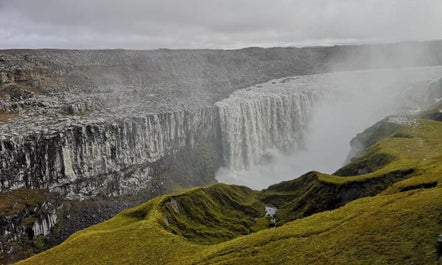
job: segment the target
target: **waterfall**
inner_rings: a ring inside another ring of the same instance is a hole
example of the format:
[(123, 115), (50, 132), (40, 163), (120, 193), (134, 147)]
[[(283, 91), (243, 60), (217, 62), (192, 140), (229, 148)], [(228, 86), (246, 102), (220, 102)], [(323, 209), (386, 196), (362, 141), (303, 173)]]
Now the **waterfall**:
[(236, 91), (228, 98), (216, 103), (219, 113), (223, 161), (225, 168), (238, 170), (245, 169), (271, 161), (280, 153), (286, 154), (292, 152), (301, 144), (304, 131), (315, 101), (319, 96), (319, 92), (311, 88), (307, 90), (293, 85), (288, 85), (287, 79), (275, 80), (250, 88)]
[(223, 163), (223, 167), (218, 170), (216, 177), (218, 181), (231, 184), (244, 185), (258, 190), (277, 182), (295, 178), (311, 170), (316, 170), (330, 174), (341, 167), (349, 151), (349, 141), (358, 133), (385, 116), (397, 113), (409, 113), (437, 102), (441, 95), (435, 87), (431, 88), (430, 84), (440, 79), (442, 67), (420, 67), (416, 68), (366, 70), (299, 76), (274, 80), (235, 92), (228, 98), (217, 103), (219, 118)]

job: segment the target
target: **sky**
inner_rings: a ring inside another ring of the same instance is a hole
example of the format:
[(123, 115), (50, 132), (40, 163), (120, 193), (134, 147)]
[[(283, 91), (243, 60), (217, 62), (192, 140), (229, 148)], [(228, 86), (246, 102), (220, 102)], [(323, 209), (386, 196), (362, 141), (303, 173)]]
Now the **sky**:
[(0, 0), (0, 49), (13, 48), (63, 48), (86, 49), (118, 48), (133, 49), (182, 48), (216, 48), (229, 49), (253, 46), (265, 47), (282, 46), (323, 46), (339, 44), (355, 44), (442, 39), (442, 0), (157, 0)]

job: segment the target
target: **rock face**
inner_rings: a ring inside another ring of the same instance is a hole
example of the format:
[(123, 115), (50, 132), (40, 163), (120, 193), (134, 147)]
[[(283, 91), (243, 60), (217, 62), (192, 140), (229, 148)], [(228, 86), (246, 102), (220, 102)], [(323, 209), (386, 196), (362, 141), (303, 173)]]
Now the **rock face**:
[(171, 181), (183, 186), (203, 185), (214, 181), (214, 173), (221, 166), (236, 169), (242, 169), (271, 160), (273, 153), (293, 151), (301, 142), (304, 130), (314, 105), (323, 95), (325, 91), (309, 87), (311, 77), (276, 79), (254, 87), (238, 90), (227, 98), (211, 106), (192, 109), (179, 108), (167, 111), (163, 110), (153, 113), (136, 102), (121, 109), (109, 109), (108, 113), (96, 112), (83, 116), (79, 115), (65, 116), (52, 110), (47, 116), (40, 115), (30, 116), (26, 114), (3, 126), (4, 133), (0, 139), (0, 164), (2, 168), (0, 179), (0, 188), (4, 190), (24, 188), (45, 188), (63, 195), (69, 199), (80, 199), (135, 194), (144, 189), (165, 189)]
[[(25, 209), (13, 215), (6, 216), (2, 216), (1, 219), (2, 226), (0, 231), (2, 236), (5, 240), (4, 242), (13, 242), (18, 241), (22, 238), (27, 236), (31, 239), (41, 236), (46, 236), (50, 233), (50, 229), (57, 223), (58, 218), (56, 209), (61, 205), (53, 205), (52, 203), (44, 202), (43, 204), (35, 206), (33, 210)], [(11, 251), (7, 249), (0, 249), (0, 253)]]
[(0, 209), (0, 262), (2, 264), (26, 257), (35, 251), (40, 251), (44, 249), (44, 237), (49, 235), (56, 224), (60, 216), (59, 211), (63, 206), (63, 201), (58, 194), (48, 192), (42, 189), (22, 190), (8, 191), (0, 193), (0, 198), (2, 202)]
[(54, 227), (57, 222), (58, 217), (56, 211), (57, 210), (52, 210), (50, 213), (44, 216), (39, 220), (36, 221), (33, 226), (32, 229), (34, 236), (45, 236), (49, 235), (51, 228)]
[[(71, 199), (109, 195), (132, 194), (144, 188), (161, 188), (165, 179), (182, 182), (179, 186), (202, 185), (214, 181), (214, 172), (221, 162), (219, 144), (220, 124), (218, 110), (213, 103), (230, 95), (232, 91), (274, 78), (295, 74), (303, 74), (319, 71), (316, 62), (328, 51), (321, 49), (267, 49), (252, 48), (234, 51), (171, 51), (167, 50), (147, 51), (59, 51), (53, 50), (23, 51), (4, 51), (0, 52), (2, 78), (1, 89), (3, 96), (1, 107), (4, 113), (12, 113), (18, 116), (1, 123), (0, 158), (0, 186), (3, 190), (22, 188), (46, 188), (60, 193)], [(296, 99), (285, 100), (287, 105)], [(307, 51), (309, 56), (299, 57)]]
[[(379, 59), (370, 62), (384, 67), (389, 63), (372, 55), (410, 46), (422, 52), (419, 63), (438, 64), (439, 58), (426, 56), (425, 50), (435, 51), (442, 46), (438, 41), (420, 44), (404, 44), (367, 47), (361, 46), (342, 48), (285, 48), (265, 49), (253, 48), (231, 51), (202, 50), (188, 51), (159, 50), (155, 51), (60, 51), (56, 50), (20, 51), (0, 51), (2, 80), (0, 87), (3, 113), (17, 117), (0, 116), (0, 189), (5, 190), (23, 188), (45, 188), (59, 193), (70, 199), (79, 199), (133, 194), (144, 189), (164, 189), (168, 185), (189, 186), (206, 184), (214, 181), (214, 173), (220, 165), (234, 169), (246, 168), (271, 159), (275, 152), (289, 152), (298, 144), (314, 103), (322, 94), (309, 86), (299, 88), (300, 81), (293, 87), (290, 78), (271, 80), (276, 86), (253, 87), (237, 90), (273, 78), (326, 71), (333, 65), (336, 69), (374, 67), (361, 60), (356, 67), (354, 61), (347, 65), (335, 58), (350, 56), (361, 59), (369, 55)], [(400, 65), (408, 65), (416, 62), (403, 54), (396, 54), (401, 56)]]
[(154, 177), (158, 177), (159, 170), (159, 162), (166, 164), (171, 163), (173, 159), (178, 159), (179, 154), (185, 150), (195, 153), (198, 149), (205, 148), (217, 138), (217, 126), (213, 108), (205, 108), (195, 112), (185, 111), (153, 114), (116, 120), (112, 122), (104, 121), (87, 124), (73, 124), (62, 129), (49, 132), (32, 133), (23, 135), (13, 135), (3, 138), (0, 145), (2, 172), (1, 189), (31, 188), (47, 188), (65, 195), (70, 199), (106, 195), (134, 194), (141, 189), (146, 188)]

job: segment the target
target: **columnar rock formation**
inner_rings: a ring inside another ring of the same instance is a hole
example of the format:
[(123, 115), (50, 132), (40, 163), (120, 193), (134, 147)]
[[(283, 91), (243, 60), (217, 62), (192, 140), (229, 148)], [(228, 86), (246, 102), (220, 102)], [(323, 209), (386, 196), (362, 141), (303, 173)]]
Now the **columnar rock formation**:
[(215, 143), (217, 126), (213, 108), (204, 108), (197, 111), (183, 111), (149, 114), (138, 113), (137, 116), (118, 119), (114, 121), (104, 121), (85, 124), (71, 124), (60, 130), (55, 130), (51, 133), (33, 132), (23, 135), (12, 135), (8, 137), (3, 137), (0, 142), (0, 162), (2, 166), (2, 177), (0, 185), (2, 189), (33, 188), (47, 188), (65, 195), (69, 198), (80, 198), (84, 196), (133, 194), (142, 189), (147, 187), (153, 178), (158, 177), (158, 162), (164, 159), (163, 163), (170, 162), (168, 159), (177, 158), (178, 153), (187, 150), (191, 152), (207, 143)]

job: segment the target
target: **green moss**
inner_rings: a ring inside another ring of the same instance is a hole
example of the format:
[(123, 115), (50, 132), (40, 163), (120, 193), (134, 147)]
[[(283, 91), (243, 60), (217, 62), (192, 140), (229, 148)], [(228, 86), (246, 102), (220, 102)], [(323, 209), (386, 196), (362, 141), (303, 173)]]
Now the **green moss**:
[(401, 132), (399, 132), (394, 134), (390, 137), (401, 138), (413, 138), (413, 136), (412, 135)]
[(204, 244), (211, 244), (231, 239), (251, 232), (251, 227), (255, 225), (255, 218), (263, 216), (264, 205), (257, 200), (257, 193), (245, 187), (235, 186), (230, 186), (223, 184), (215, 184), (207, 187), (194, 189), (188, 192), (166, 197), (162, 205), (162, 211), (165, 221), (165, 227), (175, 233), (183, 236), (191, 241)]
[(47, 249), (47, 245), (44, 236), (39, 236), (33, 240), (33, 245), (38, 252), (39, 252), (43, 251)]
[(250, 227), (250, 229), (252, 232), (256, 232), (262, 230), (264, 230), (275, 226), (273, 225), (268, 217), (259, 217), (261, 218), (256, 218), (255, 221), (254, 225)]
[(415, 193), (411, 192), (386, 196), (369, 197), (357, 200), (337, 210), (320, 213), (310, 217), (296, 220), (276, 229), (262, 231), (251, 235), (246, 238), (239, 238), (212, 247), (208, 250), (193, 256), (195, 264), (412, 264), (433, 264), (435, 251), (434, 244), (436, 233), (442, 229), (440, 221), (441, 216), (440, 207), (442, 203), (441, 189), (432, 189)]
[(42, 189), (20, 189), (16, 190), (0, 191), (0, 215), (3, 216), (13, 215), (27, 208), (30, 209), (37, 208), (45, 202), (52, 202), (56, 201), (58, 196), (54, 193), (51, 193), (46, 190)]
[(394, 157), (388, 154), (376, 152), (372, 152), (361, 157), (353, 161), (349, 164), (343, 167), (333, 174), (340, 176), (353, 176), (365, 174), (372, 172), (384, 167), (394, 160)]
[(26, 227), (30, 227), (28, 226), (32, 227), (38, 220), (37, 218), (33, 217), (29, 217), (27, 218), (23, 221), (23, 225), (25, 225)]

